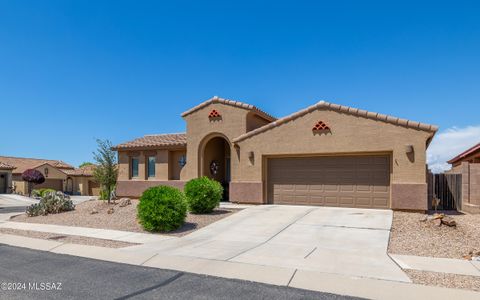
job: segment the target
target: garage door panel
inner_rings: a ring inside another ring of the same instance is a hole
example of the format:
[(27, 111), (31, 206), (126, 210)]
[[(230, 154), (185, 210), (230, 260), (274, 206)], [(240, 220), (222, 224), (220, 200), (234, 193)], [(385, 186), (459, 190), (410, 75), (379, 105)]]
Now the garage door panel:
[(274, 203), (285, 204), (299, 204), (352, 207), (388, 208), (390, 199), (390, 158), (386, 156), (338, 156), (336, 157), (310, 157), (269, 159), (267, 174), (269, 201)]

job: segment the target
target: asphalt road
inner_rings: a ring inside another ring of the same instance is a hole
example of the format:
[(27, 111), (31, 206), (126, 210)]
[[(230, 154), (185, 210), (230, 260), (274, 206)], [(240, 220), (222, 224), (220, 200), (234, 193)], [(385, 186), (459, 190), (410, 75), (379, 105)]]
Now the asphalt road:
[[(8, 246), (0, 243), (0, 299), (250, 299), (355, 299), (350, 297), (321, 293), (238, 280), (234, 280), (188, 273), (114, 263)], [(4, 290), (9, 288), (18, 290)]]

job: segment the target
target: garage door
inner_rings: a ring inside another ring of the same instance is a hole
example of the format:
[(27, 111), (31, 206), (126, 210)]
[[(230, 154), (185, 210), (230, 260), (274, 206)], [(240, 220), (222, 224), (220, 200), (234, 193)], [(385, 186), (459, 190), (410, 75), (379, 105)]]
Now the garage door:
[(48, 188), (53, 189), (57, 191), (63, 191), (63, 183), (61, 179), (46, 179), (44, 183), (37, 185), (34, 186), (34, 189)]
[(369, 208), (388, 208), (390, 201), (390, 161), (389, 156), (336, 156), (334, 157), (318, 157), (276, 158), (268, 160), (267, 189), (269, 203), (297, 205), (310, 205)]

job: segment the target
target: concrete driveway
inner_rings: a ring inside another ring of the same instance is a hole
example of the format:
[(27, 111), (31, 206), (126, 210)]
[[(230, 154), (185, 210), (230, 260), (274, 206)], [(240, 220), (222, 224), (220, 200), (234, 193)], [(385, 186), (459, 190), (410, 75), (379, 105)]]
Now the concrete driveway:
[(356, 277), (363, 277), (410, 282), (407, 276), (387, 254), (387, 249), (393, 212), (386, 210), (335, 208), (302, 206), (288, 206), (265, 205), (251, 207), (184, 237), (154, 244), (131, 247), (126, 251), (156, 250), (160, 254), (217, 260), (259, 265), (281, 267), (299, 270), (307, 270), (338, 274)]

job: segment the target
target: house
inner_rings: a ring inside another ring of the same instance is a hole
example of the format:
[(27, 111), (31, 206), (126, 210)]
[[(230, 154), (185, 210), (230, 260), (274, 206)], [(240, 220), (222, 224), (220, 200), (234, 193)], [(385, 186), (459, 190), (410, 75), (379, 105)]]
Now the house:
[[(22, 180), (22, 173), (28, 169), (35, 169), (41, 172), (45, 178), (45, 182), (34, 187), (36, 189), (45, 188), (49, 188), (71, 194), (80, 195), (98, 195), (99, 191), (98, 185), (93, 180), (93, 166), (88, 166), (81, 168), (76, 168), (62, 161), (31, 158), (0, 156), (0, 175), (3, 174), (11, 179), (5, 180), (6, 188), (0, 189), (0, 193), (9, 193), (13, 192), (25, 195), (29, 193), (28, 183)], [(1, 165), (5, 165), (11, 167), (10, 172), (5, 172)]]
[(0, 194), (9, 192), (12, 182), (12, 170), (16, 168), (15, 167), (6, 163), (4, 163), (0, 161)]
[(427, 210), (426, 150), (437, 130), (434, 126), (322, 101), (288, 116), (278, 119), (252, 105), (235, 101), (214, 97), (181, 114), (186, 123), (186, 133), (147, 135), (113, 147), (118, 152), (119, 164), (119, 175), (117, 185), (117, 195), (137, 197), (150, 186), (167, 185), (182, 188), (187, 180), (201, 176), (207, 176), (221, 182), (227, 191), (225, 196), (230, 202), (264, 204), (320, 205), (344, 207), (385, 208), (412, 210)]
[(462, 185), (461, 190), (461, 207), (463, 211), (471, 213), (480, 213), (480, 143), (464, 151), (447, 162), (452, 165), (452, 169), (446, 172), (450, 174), (461, 174)]

